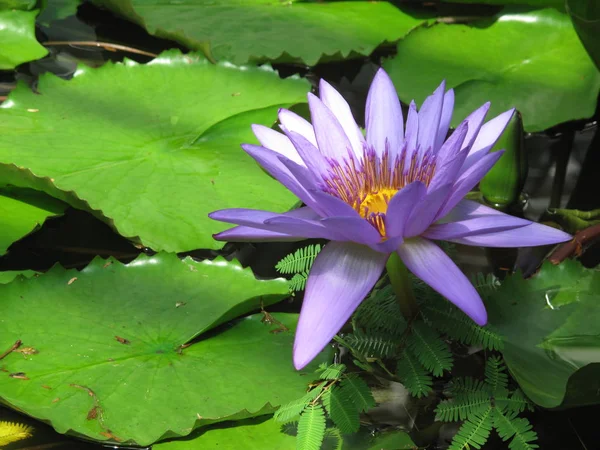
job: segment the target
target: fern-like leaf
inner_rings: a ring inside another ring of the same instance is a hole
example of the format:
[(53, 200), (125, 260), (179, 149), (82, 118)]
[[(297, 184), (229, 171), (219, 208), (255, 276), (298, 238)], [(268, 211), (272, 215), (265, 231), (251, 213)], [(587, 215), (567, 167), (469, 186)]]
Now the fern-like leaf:
[(346, 369), (346, 365), (339, 363), (341, 364), (333, 364), (325, 366), (326, 367), (320, 366), (317, 372), (319, 374), (321, 379), (326, 380), (335, 380), (341, 378)]
[(453, 397), (462, 394), (473, 393), (483, 391), (485, 390), (485, 385), (483, 381), (476, 379), (472, 377), (458, 377), (453, 379), (451, 384), (448, 389), (448, 394)]
[(503, 363), (502, 358), (498, 357), (489, 357), (486, 363), (485, 370), (485, 381), (489, 388), (492, 395), (495, 396), (506, 391), (508, 383), (508, 376), (505, 372), (506, 368)]
[(474, 391), (476, 392), (464, 393), (459, 395), (449, 400), (445, 400), (439, 403), (435, 410), (436, 414), (436, 420), (447, 422), (451, 422), (468, 419), (468, 418), (483, 412), (491, 405), (489, 394), (484, 391)]
[(316, 398), (322, 391), (326, 383), (327, 382), (322, 382), (302, 397), (281, 406), (274, 414), (274, 418), (276, 421), (285, 423), (297, 418), (308, 404)]
[(471, 278), (471, 281), (473, 285), (482, 296), (486, 297), (492, 294), (497, 291), (501, 284), (498, 278), (491, 273), (487, 274), (477, 273), (476, 276)]
[(406, 328), (406, 322), (401, 311), (395, 294), (391, 285), (387, 285), (382, 288), (374, 292), (365, 300), (360, 304), (353, 317), (353, 323), (355, 327), (369, 332), (374, 331), (378, 334), (393, 337), (400, 337)]
[(430, 323), (439, 331), (467, 345), (480, 345), (489, 350), (501, 350), (503, 347), (503, 338), (493, 327), (489, 325), (481, 327), (474, 323), (472, 320), (456, 307), (436, 298), (429, 301), (421, 306), (421, 311), (426, 321)]
[(345, 337), (345, 340), (352, 349), (365, 357), (383, 359), (391, 357), (397, 353), (399, 341), (397, 338), (370, 333), (368, 334), (357, 329), (355, 329), (354, 333), (350, 334)]
[(448, 346), (433, 329), (421, 321), (416, 321), (413, 326), (412, 331), (407, 340), (408, 347), (417, 358), (421, 364), (435, 376), (441, 376), (445, 370), (451, 369), (453, 362), (453, 358)]
[(471, 415), (461, 426), (454, 437), (448, 450), (462, 450), (474, 448), (479, 449), (483, 446), (489, 437), (490, 432), (492, 428), (492, 415), (494, 409), (489, 405), (487, 409), (479, 413)]
[(308, 276), (308, 272), (295, 273), (292, 278), (288, 281), (288, 285), (290, 292), (294, 292), (301, 291), (305, 289)]
[(277, 263), (275, 267), (278, 272), (284, 274), (289, 274), (307, 272), (309, 271), (316, 257), (321, 250), (321, 246), (318, 244), (311, 245), (298, 249), (293, 253), (289, 254)]
[(411, 355), (406, 349), (402, 353), (397, 365), (397, 374), (399, 378), (408, 391), (414, 396), (418, 398), (428, 395), (432, 390), (433, 381), (431, 376), (424, 367), (420, 364), (418, 360)]
[(514, 450), (532, 450), (540, 447), (533, 442), (538, 440), (537, 433), (533, 431), (532, 426), (528, 420), (524, 418), (518, 418), (516, 410), (505, 414), (499, 411), (496, 411), (493, 418), (493, 424), (502, 440), (505, 441), (512, 438), (509, 449)]
[(370, 389), (365, 381), (357, 375), (352, 374), (345, 377), (341, 382), (341, 388), (351, 400), (359, 411), (363, 412), (375, 406), (376, 404)]
[(346, 391), (337, 386), (333, 386), (331, 389), (324, 393), (322, 397), (324, 406), (328, 413), (330, 418), (339, 429), (341, 433), (348, 434), (358, 431), (360, 426), (359, 415), (359, 411)]
[(322, 405), (318, 404), (307, 406), (302, 413), (298, 422), (296, 445), (297, 450), (319, 450), (323, 441), (325, 435), (326, 423), (325, 414)]

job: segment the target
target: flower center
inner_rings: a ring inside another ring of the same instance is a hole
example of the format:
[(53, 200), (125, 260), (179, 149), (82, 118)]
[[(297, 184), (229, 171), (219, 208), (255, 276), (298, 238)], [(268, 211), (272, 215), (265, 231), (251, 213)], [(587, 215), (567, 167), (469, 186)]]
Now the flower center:
[(435, 172), (436, 162), (435, 156), (430, 150), (421, 154), (416, 148), (407, 159), (407, 149), (405, 145), (400, 153), (392, 157), (387, 149), (383, 155), (379, 155), (371, 148), (366, 148), (360, 161), (350, 152), (347, 160), (341, 162), (333, 160), (328, 161), (330, 165), (327, 175), (323, 176), (323, 190), (328, 193), (339, 198), (351, 206), (379, 232), (382, 238), (386, 239), (385, 226), (385, 218), (389, 202), (398, 191), (407, 185), (415, 181), (419, 181), (429, 186)]

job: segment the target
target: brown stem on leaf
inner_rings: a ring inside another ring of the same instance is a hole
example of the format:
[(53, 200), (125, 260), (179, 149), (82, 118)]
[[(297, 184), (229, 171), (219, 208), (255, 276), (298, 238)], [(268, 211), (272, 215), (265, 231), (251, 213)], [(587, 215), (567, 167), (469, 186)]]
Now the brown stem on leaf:
[(138, 54), (155, 58), (158, 54), (151, 53), (146, 51), (123, 45), (104, 42), (90, 41), (47, 41), (42, 43), (43, 45), (48, 46), (89, 46), (100, 47), (108, 51), (123, 51)]
[(557, 265), (569, 257), (574, 256), (580, 256), (583, 252), (584, 247), (592, 243), (595, 239), (600, 238), (600, 224), (596, 224), (576, 233), (571, 241), (564, 243), (557, 248), (548, 258), (551, 263)]

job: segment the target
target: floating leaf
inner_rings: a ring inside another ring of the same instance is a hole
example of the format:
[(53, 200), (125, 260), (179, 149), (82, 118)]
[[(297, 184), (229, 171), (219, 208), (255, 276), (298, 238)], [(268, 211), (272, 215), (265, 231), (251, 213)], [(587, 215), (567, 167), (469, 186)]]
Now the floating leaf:
[[(600, 378), (600, 337), (598, 333), (598, 318), (600, 314), (600, 272), (587, 269), (577, 262), (568, 260), (557, 266), (545, 262), (538, 274), (525, 281), (520, 274), (508, 277), (497, 291), (490, 295), (487, 304), (491, 322), (504, 336), (503, 356), (511, 374), (531, 400), (544, 407), (551, 408), (561, 405), (567, 394), (571, 405), (600, 403), (600, 395), (592, 381)], [(568, 380), (579, 370), (590, 367), (586, 377), (590, 382), (580, 382), (574, 392), (567, 392)]]
[(4, 10), (0, 9), (0, 53), (0, 70), (10, 70), (23, 63), (41, 58), (47, 54), (47, 50), (43, 46), (39, 44), (35, 37), (35, 21), (38, 11), (24, 11), (13, 9), (8, 9)]
[(538, 131), (569, 120), (586, 118), (593, 115), (600, 86), (600, 75), (578, 38), (568, 17), (554, 8), (527, 11), (506, 9), (495, 18), (476, 22), (471, 25), (453, 24), (438, 24), (432, 27), (420, 27), (398, 43), (398, 54), (384, 65), (393, 79), (401, 99), (406, 102), (414, 98), (419, 104), (445, 78), (448, 86), (455, 89), (456, 101), (452, 123), (454, 127), (471, 112), (487, 101), (491, 101), (490, 118), (515, 106), (522, 114), (524, 126), (527, 131)]
[(67, 206), (66, 204), (43, 193), (29, 189), (23, 189), (8, 187), (0, 187), (0, 255), (4, 254), (12, 243), (23, 237), (31, 232), (37, 227), (43, 224), (48, 217), (59, 215), (63, 213)]
[(11, 184), (38, 188), (67, 201), (76, 207), (94, 210), (126, 237), (139, 237), (143, 244), (156, 250), (183, 251), (199, 248), (218, 248), (222, 245), (210, 236), (228, 227), (207, 217), (208, 212), (229, 207), (243, 207), (281, 211), (289, 209), (297, 200), (288, 190), (267, 175), (240, 147), (241, 142), (256, 142), (250, 127), (252, 123), (273, 124), (279, 107), (306, 100), (307, 81), (296, 79), (281, 80), (271, 69), (235, 67), (229, 64), (213, 65), (194, 56), (169, 51), (147, 65), (110, 63), (98, 69), (79, 68), (73, 81), (66, 81), (49, 74), (40, 78), (37, 95), (21, 83), (0, 109), (0, 177), (11, 177)]
[(600, 71), (600, 45), (598, 38), (600, 31), (600, 6), (596, 0), (565, 0), (566, 8), (573, 22), (575, 28), (583, 44)]
[(182, 261), (172, 254), (159, 254), (153, 257), (141, 256), (128, 265), (97, 258), (81, 272), (56, 266), (47, 273), (32, 279), (0, 286), (2, 346), (7, 348), (18, 339), (39, 352), (29, 356), (13, 353), (3, 359), (0, 375), (0, 397), (8, 404), (35, 418), (49, 422), (60, 433), (71, 432), (97, 440), (109, 440), (147, 445), (160, 439), (188, 434), (196, 427), (222, 421), (241, 419), (272, 412), (276, 407), (302, 395), (310, 378), (294, 371), (291, 360), (293, 332), (298, 315), (276, 314), (277, 319), (292, 331), (273, 334), (261, 320), (262, 315), (251, 316), (193, 341), (196, 337), (219, 324), (280, 299), (287, 290), (285, 280), (260, 281), (237, 263), (222, 260), (195, 262), (189, 258)]
[(152, 446), (153, 450), (222, 450), (226, 449), (245, 450), (264, 450), (268, 449), (285, 450), (296, 450), (296, 437), (282, 432), (281, 424), (265, 416), (249, 419), (212, 426), (196, 431), (188, 438), (159, 443)]
[(386, 41), (395, 42), (423, 21), (408, 14), (386, 2), (359, 1), (355, 2), (304, 2), (269, 0), (184, 0), (176, 2), (149, 2), (145, 0), (93, 0), (95, 4), (112, 10), (145, 28), (151, 34), (176, 41), (192, 49), (203, 51), (208, 57), (240, 64), (270, 60), (303, 62), (314, 66), (324, 55), (329, 59), (342, 59), (352, 55), (368, 55), (379, 45)]

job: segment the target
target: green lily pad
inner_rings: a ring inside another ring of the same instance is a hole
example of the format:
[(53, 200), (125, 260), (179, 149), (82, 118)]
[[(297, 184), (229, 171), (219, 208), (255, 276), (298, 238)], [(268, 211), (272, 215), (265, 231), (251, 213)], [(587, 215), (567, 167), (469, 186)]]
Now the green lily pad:
[(174, 2), (162, 2), (154, 0), (93, 0), (95, 4), (108, 8), (145, 28), (150, 34), (177, 41), (191, 49), (203, 51), (207, 57), (242, 64), (249, 62), (263, 62), (267, 60), (289, 61), (300, 61), (313, 66), (325, 55), (328, 59), (342, 59), (352, 55), (368, 55), (379, 45), (386, 41), (395, 42), (424, 20), (406, 13), (386, 2), (357, 1), (353, 2), (304, 2), (269, 0), (185, 0)]
[(6, 284), (11, 282), (19, 276), (22, 276), (27, 278), (31, 278), (37, 272), (29, 270), (23, 271), (4, 271), (0, 272), (0, 284)]
[(595, 366), (589, 380), (600, 378), (600, 360), (600, 336), (598, 322), (600, 315), (600, 272), (585, 268), (577, 262), (568, 260), (557, 266), (545, 262), (538, 274), (526, 281), (519, 274), (509, 277), (487, 302), (491, 322), (505, 338), (502, 352), (512, 375), (531, 400), (543, 407), (550, 408), (560, 406), (568, 394), (570, 406), (600, 403), (600, 395), (596, 389), (585, 389), (593, 383), (581, 383), (576, 396), (566, 391), (569, 380), (579, 369)]
[[(35, 21), (38, 11), (25, 11), (14, 9), (0, 9), (0, 41), (2, 44), (0, 47), (0, 70), (10, 70), (23, 63), (41, 58), (47, 54), (47, 50), (35, 39)], [(24, 4), (20, 6), (27, 7)]]
[(528, 5), (540, 8), (545, 7), (553, 7), (560, 10), (564, 10), (565, 0), (442, 0), (446, 2), (459, 3), (471, 4), (472, 3), (477, 4), (500, 5)]
[(0, 0), (0, 10), (21, 10), (25, 11), (33, 9), (36, 5), (37, 1), (35, 0)]
[(595, 63), (597, 68), (600, 70), (600, 43), (598, 37), (600, 34), (600, 4), (595, 0), (566, 0), (567, 11), (572, 19), (574, 26), (584, 46)]
[(267, 449), (296, 450), (296, 438), (281, 431), (282, 424), (266, 416), (224, 424), (220, 424), (196, 431), (192, 436), (181, 439), (155, 444), (152, 450), (220, 450), (225, 449), (248, 450), (263, 450)]
[(273, 334), (271, 326), (262, 322), (263, 314), (251, 316), (210, 332), (206, 331), (250, 311), (279, 300), (288, 292), (285, 280), (257, 281), (249, 269), (243, 270), (239, 263), (222, 260), (195, 262), (189, 258), (182, 261), (172, 254), (159, 254), (153, 257), (141, 256), (127, 265), (97, 258), (81, 272), (55, 267), (44, 275), (0, 286), (2, 341), (5, 349), (20, 339), (24, 348), (33, 347), (37, 354), (10, 354), (0, 362), (0, 399), (31, 416), (49, 423), (60, 433), (68, 432), (91, 439), (135, 443), (145, 446), (163, 438), (188, 435), (196, 427), (227, 420), (236, 420), (270, 413), (277, 406), (301, 396), (311, 378), (295, 371), (292, 365), (292, 340), (297, 314), (279, 314), (274, 316), (290, 330)]
[[(263, 450), (267, 449), (286, 450), (293, 450), (297, 449), (295, 435), (283, 432), (281, 423), (276, 421), (269, 417), (264, 416), (240, 421), (219, 424), (195, 431), (192, 435), (185, 438), (155, 444), (152, 450), (220, 450), (225, 449), (248, 450)], [(358, 433), (343, 436), (342, 450), (408, 450), (417, 449), (417, 447), (406, 432), (398, 431), (379, 433), (374, 438), (368, 430), (361, 429)], [(339, 449), (339, 439), (333, 436), (326, 436), (320, 450), (334, 450)]]
[(525, 131), (539, 131), (569, 120), (586, 118), (593, 115), (600, 86), (600, 74), (579, 40), (567, 15), (551, 8), (537, 10), (506, 10), (494, 19), (479, 21), (471, 25), (443, 24), (418, 28), (397, 44), (398, 54), (384, 64), (394, 82), (401, 99), (407, 102), (414, 98), (420, 103), (445, 78), (448, 86), (455, 89), (456, 101), (452, 125), (455, 126), (471, 112), (487, 101), (491, 101), (490, 118), (515, 106), (522, 114)]
[(62, 19), (77, 13), (77, 8), (82, 2), (82, 0), (42, 0), (41, 12), (38, 18), (38, 22), (47, 24), (54, 20)]
[(12, 243), (20, 239), (42, 225), (47, 218), (62, 214), (68, 205), (43, 193), (29, 189), (22, 189), (11, 187), (0, 187), (0, 255), (4, 254)]
[(276, 119), (278, 108), (305, 101), (309, 83), (299, 79), (280, 79), (272, 69), (237, 67), (225, 63), (214, 65), (196, 56), (167, 52), (146, 66), (134, 63), (108, 64), (99, 69), (79, 68), (73, 81), (66, 81), (49, 74), (40, 78), (37, 95), (22, 83), (11, 94), (0, 110), (0, 176), (15, 185), (32, 187), (64, 200), (76, 207), (94, 210), (125, 237), (138, 238), (144, 245), (154, 249), (180, 252), (200, 248), (220, 248), (223, 244), (213, 240), (211, 235), (228, 227), (207, 217), (209, 212), (227, 207), (243, 207), (281, 211), (289, 209), (297, 200), (288, 190), (267, 175), (239, 146), (244, 142), (258, 143), (250, 130), (253, 123), (271, 125)]

